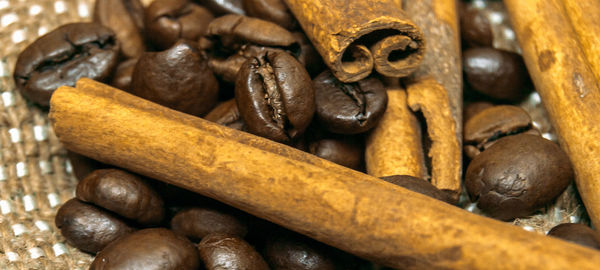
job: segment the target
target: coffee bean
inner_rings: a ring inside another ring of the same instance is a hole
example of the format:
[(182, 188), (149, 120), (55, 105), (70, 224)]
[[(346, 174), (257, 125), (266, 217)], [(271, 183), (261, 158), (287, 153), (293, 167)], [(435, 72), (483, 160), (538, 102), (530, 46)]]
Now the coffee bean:
[(440, 190), (428, 181), (422, 179), (407, 175), (392, 175), (394, 176), (379, 177), (385, 181), (422, 194), (453, 205), (454, 201), (450, 195), (441, 190)]
[(463, 112), (463, 119), (464, 123), (465, 123), (471, 118), (480, 112), (495, 105), (490, 102), (484, 101), (476, 101), (478, 102), (473, 102), (465, 104)]
[(201, 258), (207, 270), (234, 270), (238, 269), (253, 270), (265, 270), (269, 268), (263, 258), (249, 244), (239, 237), (225, 234), (211, 234), (203, 238), (203, 239), (198, 245), (198, 250)]
[(271, 22), (255, 18), (231, 14), (217, 18), (210, 22), (208, 28), (207, 35), (218, 40), (222, 45), (235, 51), (239, 50), (242, 45), (251, 44), (272, 47), (290, 47), (296, 44), (296, 39), (291, 32)]
[(511, 101), (516, 101), (522, 98), (527, 92), (527, 87), (530, 81), (529, 76), (522, 57), (518, 54), (502, 50), (490, 48), (474, 48), (463, 51), (463, 68), (466, 80), (473, 89), (492, 98)]
[(160, 52), (148, 52), (143, 54), (135, 67), (132, 79), (131, 93), (138, 96), (179, 111), (193, 115), (201, 116), (207, 113), (216, 105), (218, 96), (218, 82), (208, 67), (206, 56), (200, 51), (195, 48), (195, 42), (181, 40), (167, 50)]
[(82, 180), (93, 171), (100, 169), (108, 168), (110, 166), (90, 158), (71, 151), (67, 150), (67, 156), (71, 165), (73, 173), (78, 180)]
[(460, 26), (461, 36), (464, 41), (464, 43), (471, 47), (492, 47), (493, 41), (493, 35), (490, 23), (489, 21), (481, 9), (473, 8), (465, 8), (460, 17)]
[(469, 119), (464, 126), (464, 136), (465, 152), (468, 157), (472, 159), (481, 152), (493, 145), (497, 139), (510, 135), (521, 133), (526, 133), (535, 135), (539, 135), (538, 131), (532, 127), (532, 121), (528, 113), (520, 107), (508, 105), (500, 105), (485, 109)]
[(477, 206), (492, 217), (502, 220), (508, 220), (529, 215), (553, 200), (563, 192), (572, 180), (574, 174), (568, 157), (556, 144), (539, 136), (527, 134), (520, 134), (501, 138), (489, 148), (478, 155), (472, 160), (468, 167), (465, 178), (465, 184), (472, 200), (477, 202)]
[(111, 29), (115, 34), (121, 46), (121, 54), (127, 58), (135, 58), (140, 56), (146, 49), (143, 33), (144, 25), (144, 9), (142, 3), (138, 0), (96, 0), (94, 10), (94, 21)]
[(245, 15), (245, 11), (243, 8), (242, 0), (198, 0), (201, 4), (209, 9), (215, 14), (219, 15), (230, 14), (234, 14)]
[(308, 152), (316, 156), (355, 170), (360, 170), (364, 164), (364, 146), (362, 138), (359, 138), (355, 136), (337, 136), (329, 133), (328, 135), (312, 140), (308, 144)]
[(90, 266), (90, 270), (142, 269), (147, 270), (192, 270), (199, 269), (200, 263), (198, 255), (193, 244), (183, 237), (175, 234), (170, 230), (162, 228), (155, 228), (141, 230), (121, 238), (113, 242), (100, 252), (96, 257)]
[(243, 130), (245, 125), (240, 115), (238, 107), (235, 99), (231, 99), (224, 102), (215, 107), (212, 111), (208, 113), (205, 117), (206, 120), (238, 130)]
[(132, 76), (136, 65), (139, 59), (137, 58), (134, 58), (121, 62), (117, 67), (114, 75), (110, 84), (111, 85), (119, 89), (126, 91), (130, 91), (131, 87)]
[(277, 233), (269, 236), (266, 242), (263, 253), (265, 259), (273, 270), (295, 269), (302, 270), (324, 270), (347, 269), (349, 268), (341, 268), (336, 258), (332, 252), (331, 248), (313, 240), (297, 234), (291, 233)]
[(107, 80), (118, 63), (119, 45), (116, 40), (115, 35), (110, 29), (95, 23), (74, 23), (64, 25), (50, 32), (39, 38), (22, 51), (18, 58), (14, 72), (15, 83), (20, 92), (28, 99), (43, 106), (48, 106), (51, 95), (61, 85), (75, 86), (76, 81), (83, 77), (101, 81)]
[(286, 5), (282, 0), (242, 0), (244, 9), (246, 10), (248, 16), (254, 17), (273, 22), (282, 27), (289, 29), (293, 29), (297, 27), (297, 22), (294, 17), (289, 10)]
[(364, 132), (372, 128), (376, 125), (383, 115), (387, 106), (387, 95), (381, 81), (373, 77), (370, 77), (354, 83), (344, 83), (337, 80), (328, 69), (315, 78), (313, 82), (315, 89), (317, 119), (321, 124), (325, 128), (332, 132), (342, 134), (356, 134)]
[(564, 240), (589, 247), (595, 249), (600, 250), (600, 237), (594, 230), (587, 226), (582, 224), (574, 223), (564, 223), (558, 225), (554, 227), (549, 231), (547, 235), (563, 239)]
[(247, 126), (249, 132), (280, 142), (289, 142), (300, 136), (311, 122), (315, 109), (315, 102), (314, 89), (308, 74), (302, 65), (292, 56), (284, 52), (267, 52), (257, 57), (250, 59), (243, 65), (239, 72), (235, 88), (236, 101), (242, 117)]
[(192, 207), (180, 211), (175, 215), (171, 221), (171, 228), (174, 232), (187, 237), (193, 240), (199, 240), (212, 233), (220, 233), (237, 236), (243, 238), (246, 234), (248, 230), (246, 222), (242, 219), (242, 215), (232, 209), (208, 207)]
[(119, 169), (102, 169), (93, 172), (77, 184), (76, 194), (77, 198), (85, 202), (89, 202), (118, 214), (126, 218), (133, 220), (142, 225), (155, 225), (160, 223), (164, 217), (164, 205), (163, 201), (153, 189), (139, 177)]
[(160, 49), (166, 49), (172, 46), (180, 39), (186, 39), (196, 41), (205, 34), (209, 23), (213, 20), (213, 16), (210, 11), (203, 7), (193, 3), (188, 0), (156, 0), (146, 9), (145, 16), (145, 22), (147, 35), (151, 42)]
[(132, 227), (128, 226), (124, 221), (112, 214), (95, 206), (84, 203), (75, 198), (68, 201), (59, 208), (55, 218), (55, 226), (60, 229), (63, 236), (69, 244), (84, 251), (94, 253), (99, 251), (118, 238), (134, 231)]
[(308, 39), (304, 33), (300, 32), (293, 32), (292, 34), (296, 40), (296, 42), (299, 46), (298, 50), (294, 51), (295, 48), (291, 47), (289, 52), (293, 54), (298, 60), (301, 63), (305, 66), (311, 77), (316, 76), (322, 72), (326, 67), (321, 57), (310, 41)]

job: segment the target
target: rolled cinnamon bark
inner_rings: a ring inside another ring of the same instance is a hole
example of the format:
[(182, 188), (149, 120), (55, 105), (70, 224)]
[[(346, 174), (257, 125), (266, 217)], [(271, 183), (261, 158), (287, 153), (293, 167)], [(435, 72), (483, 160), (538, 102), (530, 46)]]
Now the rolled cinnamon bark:
[(562, 0), (532, 0), (528, 1), (506, 0), (507, 8), (523, 51), (523, 56), (532, 79), (553, 124), (557, 131), (561, 148), (566, 151), (574, 167), (576, 184), (594, 226), (600, 227), (600, 183), (597, 178), (600, 173), (600, 141), (597, 136), (600, 132), (600, 94), (599, 81), (594, 74), (590, 59), (586, 57), (586, 50), (592, 50), (587, 43), (579, 41), (576, 29), (581, 27), (578, 22), (570, 20)]
[(418, 66), (424, 54), (424, 40), (420, 31), (408, 18), (401, 8), (401, 0), (364, 0), (358, 1), (336, 0), (284, 0), (297, 19), (310, 40), (332, 72), (342, 82), (355, 82), (368, 76), (374, 68), (383, 75), (393, 77), (403, 77), (412, 73)]
[(576, 33), (582, 49), (596, 77), (596, 81), (600, 81), (600, 17), (596, 15), (600, 13), (600, 1), (594, 0), (581, 0), (577, 1), (567, 0), (562, 0), (567, 14)]
[(566, 269), (596, 269), (600, 261), (600, 252), (559, 240), (531, 233), (514, 226), (473, 214), (445, 203), (323, 160), (289, 147), (225, 127), (166, 108), (105, 85), (83, 78), (75, 88), (61, 87), (52, 95), (50, 117), (56, 135), (67, 148), (105, 162), (203, 194), (341, 249), (388, 266), (406, 269)]

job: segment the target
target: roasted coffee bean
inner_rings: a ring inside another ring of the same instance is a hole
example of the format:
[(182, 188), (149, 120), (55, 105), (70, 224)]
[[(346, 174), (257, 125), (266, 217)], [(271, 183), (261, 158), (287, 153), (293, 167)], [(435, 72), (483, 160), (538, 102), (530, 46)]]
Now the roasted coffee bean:
[(243, 66), (242, 65), (249, 59), (243, 55), (237, 53), (225, 58), (211, 58), (208, 64), (210, 68), (218, 77), (224, 81), (231, 83), (235, 83), (239, 69)]
[(300, 270), (323, 270), (348, 269), (346, 268), (341, 268), (339, 263), (336, 259), (329, 247), (303, 236), (291, 233), (277, 233), (269, 236), (264, 247), (263, 256), (273, 270), (295, 269)]
[(381, 81), (373, 77), (370, 77), (354, 83), (344, 83), (337, 80), (328, 69), (314, 79), (316, 110), (317, 119), (321, 124), (325, 128), (332, 132), (342, 134), (356, 134), (364, 132), (372, 128), (376, 125), (383, 115), (387, 106), (387, 95)]
[(565, 190), (573, 178), (573, 171), (567, 155), (554, 143), (539, 136), (527, 134), (519, 134), (501, 138), (489, 148), (475, 157), (468, 166), (465, 179), (465, 184), (472, 200), (477, 202), (477, 206), (492, 217), (502, 220), (508, 220), (529, 215), (553, 200)]
[(198, 0), (201, 4), (209, 9), (215, 14), (219, 15), (230, 14), (234, 14), (245, 15), (245, 11), (243, 8), (242, 0)]
[(269, 268), (263, 258), (245, 241), (240, 237), (224, 234), (210, 234), (202, 239), (202, 240), (198, 245), (198, 250), (201, 258), (207, 270), (235, 270), (239, 269), (250, 270), (268, 270)]
[(208, 67), (206, 57), (203, 52), (196, 49), (194, 42), (181, 40), (167, 50), (160, 52), (148, 52), (143, 54), (136, 65), (132, 78), (131, 93), (138, 96), (179, 111), (193, 115), (201, 116), (207, 113), (216, 105), (218, 96), (218, 83), (212, 72)]
[(99, 251), (118, 238), (134, 231), (132, 227), (128, 226), (124, 221), (112, 214), (95, 206), (84, 203), (75, 198), (68, 201), (60, 207), (55, 218), (55, 224), (69, 244), (84, 251), (94, 253)]
[(511, 101), (516, 101), (522, 98), (526, 94), (530, 79), (522, 57), (518, 54), (502, 50), (490, 48), (474, 48), (463, 51), (463, 68), (466, 80), (473, 89), (492, 98)]
[(143, 33), (144, 25), (144, 8), (142, 4), (139, 0), (96, 0), (94, 10), (94, 21), (111, 29), (115, 34), (121, 46), (121, 54), (127, 58), (135, 58), (140, 56), (146, 49)]
[(120, 63), (117, 67), (114, 75), (110, 84), (111, 85), (119, 89), (126, 91), (130, 91), (131, 87), (132, 76), (137, 62), (140, 59), (136, 58), (133, 58)]
[(364, 161), (364, 145), (362, 139), (355, 136), (339, 136), (332, 135), (313, 140), (308, 143), (308, 152), (316, 156), (355, 170), (359, 170), (363, 167)]
[(490, 102), (482, 101), (476, 101), (478, 102), (474, 102), (466, 104), (465, 104), (463, 112), (463, 119), (464, 123), (468, 122), (468, 120), (480, 112), (484, 110), (494, 106), (494, 104)]
[(287, 7), (283, 0), (242, 0), (244, 8), (248, 16), (254, 17), (273, 22), (282, 27), (289, 29), (293, 29), (297, 27), (297, 22)]
[(223, 102), (217, 106), (210, 112), (205, 116), (206, 120), (219, 124), (238, 130), (244, 130), (244, 123), (240, 115), (235, 98), (230, 100)]
[(482, 11), (482, 10), (474, 8), (466, 8), (461, 12), (460, 19), (460, 26), (461, 36), (464, 41), (464, 43), (471, 47), (492, 47), (493, 41), (493, 35), (490, 23), (488, 19)]
[(145, 22), (147, 35), (151, 42), (160, 49), (166, 49), (172, 46), (180, 39), (186, 39), (196, 41), (206, 33), (208, 25), (214, 18), (210, 11), (203, 7), (193, 3), (188, 0), (156, 0), (146, 9), (145, 16)]
[(322, 72), (326, 67), (321, 57), (312, 44), (308, 39), (304, 33), (299, 32), (292, 33), (296, 40), (296, 43), (299, 44), (299, 48), (294, 52), (294, 48), (292, 47), (290, 52), (297, 58), (299, 62), (303, 64), (311, 76), (311, 77), (316, 76)]
[(500, 105), (485, 109), (469, 119), (464, 126), (464, 136), (465, 152), (468, 157), (472, 159), (482, 151), (490, 147), (499, 138), (520, 133), (539, 135), (538, 131), (532, 127), (532, 121), (528, 113), (520, 107), (508, 105)]
[(110, 166), (103, 163), (71, 151), (67, 150), (67, 156), (71, 165), (73, 173), (78, 180), (82, 180), (93, 171), (100, 169), (108, 168)]
[(75, 82), (81, 78), (85, 77), (99, 81), (104, 81), (109, 78), (118, 63), (119, 46), (114, 33), (109, 29), (96, 23), (73, 23), (64, 25), (39, 38), (22, 51), (18, 58), (14, 72), (15, 83), (20, 92), (28, 99), (43, 106), (49, 105), (50, 96), (61, 85), (75, 86)]
[(407, 175), (392, 175), (394, 176), (379, 177), (385, 181), (422, 194), (450, 204), (454, 204), (454, 201), (449, 194), (441, 190), (440, 190), (428, 181), (422, 179)]
[(244, 215), (240, 215), (232, 209), (228, 209), (224, 207), (220, 208), (210, 207), (192, 207), (180, 211), (171, 219), (171, 228), (174, 232), (187, 237), (193, 240), (199, 240), (212, 233), (220, 233), (237, 236), (243, 238), (246, 234), (248, 230), (246, 221), (241, 218)]
[(102, 169), (93, 172), (77, 184), (76, 194), (77, 198), (85, 202), (89, 202), (118, 214), (126, 218), (133, 220), (142, 225), (154, 225), (160, 223), (164, 217), (164, 205), (163, 201), (155, 191), (143, 180), (137, 176), (119, 169)]
[(144, 269), (145, 270), (192, 270), (199, 269), (200, 265), (200, 260), (193, 244), (182, 236), (178, 236), (168, 229), (159, 228), (141, 230), (121, 238), (113, 242), (100, 252), (96, 257), (90, 266), (90, 270)]
[(280, 142), (289, 142), (300, 136), (311, 122), (315, 109), (315, 102), (314, 89), (308, 74), (302, 65), (292, 56), (284, 52), (267, 52), (257, 57), (250, 59), (243, 65), (239, 72), (235, 88), (235, 94), (238, 107), (249, 132)]
[(600, 250), (600, 236), (594, 230), (587, 226), (582, 224), (576, 223), (564, 223), (558, 225), (554, 227), (549, 231), (547, 235), (559, 238), (571, 242), (581, 245)]
[(279, 47), (283, 48), (293, 46), (298, 46), (296, 39), (291, 32), (271, 22), (255, 18), (231, 14), (217, 18), (210, 22), (208, 28), (207, 35), (213, 38), (217, 38), (222, 45), (234, 51), (239, 50), (243, 44), (251, 44), (272, 47)]

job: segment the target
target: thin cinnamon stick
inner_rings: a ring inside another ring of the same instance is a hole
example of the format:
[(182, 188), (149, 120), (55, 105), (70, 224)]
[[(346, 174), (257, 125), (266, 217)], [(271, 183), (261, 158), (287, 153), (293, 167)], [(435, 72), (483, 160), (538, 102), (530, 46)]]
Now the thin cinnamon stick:
[(565, 10), (576, 33), (582, 49), (596, 77), (596, 81), (600, 81), (600, 17), (596, 15), (600, 14), (600, 1), (594, 0), (580, 0), (576, 1), (568, 0), (562, 0)]
[(403, 77), (412, 73), (419, 65), (424, 53), (424, 42), (420, 30), (410, 21), (402, 10), (400, 0), (364, 0), (358, 1), (336, 0), (284, 0), (297, 19), (314, 46), (332, 72), (342, 82), (354, 82), (364, 78), (370, 74), (374, 68), (383, 75), (393, 77)]
[(570, 20), (563, 3), (559, 0), (532, 0), (528, 1), (509, 0), (505, 2), (523, 51), (523, 56), (532, 79), (553, 124), (557, 131), (561, 147), (566, 151), (574, 167), (577, 186), (592, 222), (596, 227), (600, 227), (600, 183), (597, 178), (600, 173), (600, 141), (597, 136), (600, 132), (600, 89), (589, 59), (586, 55), (586, 50), (590, 50), (584, 42), (580, 42), (576, 31)]
[(67, 148), (105, 162), (206, 195), (341, 249), (388, 266), (406, 269), (566, 269), (596, 269), (600, 261), (600, 252), (560, 240), (531, 233), (514, 226), (476, 215), (450, 205), (323, 160), (289, 147), (174, 111), (102, 84), (83, 78), (75, 88), (61, 87), (52, 95), (50, 116), (56, 135)]

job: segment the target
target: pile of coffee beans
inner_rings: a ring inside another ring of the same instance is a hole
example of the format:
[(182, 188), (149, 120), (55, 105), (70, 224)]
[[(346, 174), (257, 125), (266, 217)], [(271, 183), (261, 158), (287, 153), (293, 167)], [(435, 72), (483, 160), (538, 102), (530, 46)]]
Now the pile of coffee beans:
[[(73, 86), (79, 78), (88, 77), (173, 109), (291, 146), (355, 170), (364, 171), (364, 136), (378, 124), (386, 110), (387, 96), (383, 77), (376, 74), (354, 83), (344, 83), (336, 79), (323, 62), (282, 0), (157, 0), (145, 8), (136, 0), (96, 0), (93, 23), (75, 23), (62, 26), (39, 38), (21, 53), (15, 68), (14, 79), (21, 93), (32, 102), (47, 107), (53, 91), (61, 85)], [(88, 159), (75, 153), (68, 153), (79, 180), (75, 198), (65, 203), (56, 214), (56, 224), (68, 243), (84, 251), (97, 255), (90, 269), (199, 269), (202, 265), (208, 269), (371, 269), (372, 264), (199, 195)], [(533, 87), (521, 56), (516, 52), (496, 48), (490, 19), (479, 5), (461, 1), (460, 10), (465, 85), (464, 130), (465, 175), (464, 181), (469, 197), (487, 216), (506, 221), (534, 214), (557, 198), (572, 181), (574, 176), (569, 159), (557, 144), (542, 137), (527, 112), (516, 106)], [(561, 225), (551, 230), (550, 235), (599, 249), (600, 238), (586, 225)], [(400, 175), (381, 178), (386, 181), (452, 204), (452, 198), (423, 179)]]

